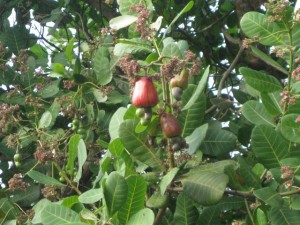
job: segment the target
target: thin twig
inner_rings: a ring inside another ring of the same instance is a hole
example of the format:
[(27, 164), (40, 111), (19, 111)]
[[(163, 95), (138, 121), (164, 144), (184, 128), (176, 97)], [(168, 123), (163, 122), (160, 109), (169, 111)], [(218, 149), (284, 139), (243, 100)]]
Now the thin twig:
[(224, 86), (226, 80), (230, 74), (232, 70), (233, 70), (240, 58), (244, 50), (245, 49), (241, 46), (236, 56), (229, 67), (228, 68), (224, 73), (219, 84), (218, 89), (217, 97), (220, 97), (221, 96), (221, 92)]

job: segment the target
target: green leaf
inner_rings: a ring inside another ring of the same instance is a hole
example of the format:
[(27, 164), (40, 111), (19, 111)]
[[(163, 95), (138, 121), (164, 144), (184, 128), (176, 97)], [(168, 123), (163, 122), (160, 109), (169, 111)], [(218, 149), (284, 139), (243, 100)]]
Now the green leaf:
[[(197, 128), (202, 125), (203, 120), (205, 115), (206, 105), (206, 98), (204, 93), (202, 93), (198, 98), (196, 102), (188, 109), (181, 112), (178, 118), (178, 120), (182, 128), (182, 136), (185, 137), (191, 135), (194, 131)], [(190, 99), (194, 92), (196, 88), (196, 85), (189, 85), (187, 89), (183, 91), (182, 100), (182, 105), (186, 105), (186, 104)]]
[(226, 154), (235, 149), (237, 137), (231, 132), (223, 129), (217, 128), (218, 129), (212, 128), (208, 128), (206, 134), (205, 138), (202, 143), (200, 147), (201, 151), (206, 154), (213, 156), (222, 156)]
[(188, 148), (187, 152), (191, 155), (195, 153), (199, 148), (199, 147), (205, 139), (208, 128), (208, 124), (205, 124), (195, 129), (191, 135), (186, 137), (185, 139), (187, 144), (188, 144)]
[(268, 55), (263, 52), (259, 49), (253, 46), (251, 46), (251, 48), (252, 52), (267, 64), (275, 68), (281, 72), (285, 74), (288, 74), (287, 70), (284, 68), (278, 63), (274, 60)]
[(242, 18), (240, 22), (241, 27), (243, 31), (248, 37), (258, 39), (258, 43), (259, 42), (264, 45), (270, 46), (275, 45), (282, 45), (286, 44), (283, 39), (287, 39), (288, 31), (285, 27), (283, 27), (279, 26), (276, 22), (272, 22), (272, 23), (267, 21), (267, 16), (263, 14), (256, 12), (247, 12)]
[(80, 222), (80, 219), (79, 214), (72, 210), (63, 206), (55, 204), (50, 204), (45, 207), (41, 213), (41, 221), (43, 225), (51, 225), (66, 224), (70, 224), (74, 222)]
[(283, 116), (281, 119), (281, 127), (280, 125), (282, 135), (287, 139), (291, 141), (296, 143), (300, 143), (300, 122), (296, 122), (296, 120), (299, 116), (299, 114), (290, 114)]
[(239, 174), (242, 178), (246, 185), (247, 186), (255, 188), (261, 188), (261, 181), (259, 176), (252, 171), (252, 166), (247, 159), (240, 156), (238, 157), (239, 169)]
[(164, 34), (163, 38), (165, 38), (166, 34), (168, 34), (171, 30), (171, 28), (179, 18), (181, 16), (185, 13), (191, 10), (194, 4), (194, 1), (190, 1), (177, 15), (172, 21), (167, 28)]
[(198, 218), (198, 211), (193, 202), (186, 194), (182, 193), (177, 197), (176, 204), (176, 209), (174, 215), (174, 219), (175, 225), (194, 225)]
[(274, 77), (270, 75), (263, 72), (261, 72), (245, 67), (241, 67), (239, 70), (241, 74), (242, 74), (246, 81), (246, 83), (255, 89), (261, 92), (265, 92), (269, 93), (270, 92), (274, 92), (280, 90), (282, 90), (282, 84)]
[(119, 30), (120, 29), (128, 26), (135, 22), (138, 18), (139, 17), (128, 15), (121, 15), (123, 16), (119, 16), (114, 18), (109, 21), (109, 24), (110, 28), (111, 28), (115, 30)]
[(223, 196), (226, 187), (229, 180), (228, 175), (221, 173), (205, 172), (207, 171), (197, 174), (193, 174), (189, 176), (183, 178), (181, 181), (183, 185), (183, 192), (191, 198), (197, 202), (202, 205), (210, 205), (215, 204), (220, 201)]
[(147, 136), (147, 132), (138, 133), (135, 133), (135, 128), (138, 123), (138, 121), (132, 120), (125, 120), (120, 126), (119, 132), (119, 136), (124, 146), (130, 154), (132, 156), (136, 159), (142, 162), (151, 167), (155, 168), (159, 168), (164, 171), (164, 168), (163, 164), (159, 158), (155, 154), (153, 149), (149, 146), (146, 143)]
[(26, 49), (31, 46), (28, 45), (29, 42), (28, 41), (29, 38), (33, 38), (36, 36), (29, 34), (29, 30), (24, 26), (17, 26), (9, 27), (5, 26), (5, 30), (2, 30), (1, 34), (0, 32), (0, 40), (3, 44), (3, 45), (7, 47), (16, 55), (18, 55), (20, 50), (22, 49)]
[(162, 195), (158, 192), (156, 193), (154, 193), (151, 197), (147, 199), (146, 206), (150, 208), (163, 208), (168, 204), (168, 200), (169, 200), (167, 195)]
[(102, 193), (100, 188), (95, 188), (97, 189), (91, 189), (81, 194), (78, 199), (81, 203), (87, 204), (91, 204), (97, 202), (98, 200), (99, 202), (102, 197)]
[(263, 201), (267, 204), (271, 206), (271, 207), (275, 207), (280, 208), (283, 206), (284, 202), (283, 198), (279, 195), (279, 193), (274, 190), (270, 187), (266, 187), (256, 190), (253, 192), (256, 197)]
[(52, 177), (50, 177), (39, 172), (34, 170), (30, 170), (30, 171), (26, 173), (26, 174), (34, 180), (41, 184), (44, 184), (58, 186), (66, 186), (54, 178)]
[(60, 81), (54, 81), (50, 83), (43, 88), (39, 94), (42, 98), (49, 98), (55, 96), (59, 91), (59, 85)]
[(253, 151), (255, 155), (259, 162), (263, 164), (267, 168), (280, 167), (280, 160), (288, 156), (289, 152), (289, 145), (287, 141), (283, 139), (280, 133), (276, 132), (273, 128), (266, 125), (258, 125), (253, 129), (252, 133), (251, 142), (253, 147)]
[(44, 198), (43, 198), (37, 202), (32, 208), (34, 211), (34, 216), (31, 222), (34, 224), (38, 224), (42, 223), (41, 218), (41, 213), (45, 207), (52, 204), (48, 199)]
[(207, 80), (209, 76), (209, 67), (208, 65), (204, 72), (200, 81), (195, 91), (188, 102), (185, 105), (182, 109), (182, 111), (189, 109), (193, 106), (206, 86)]
[(244, 115), (247, 120), (256, 125), (265, 124), (263, 125), (268, 125), (274, 127), (276, 126), (275, 123), (274, 119), (266, 110), (263, 106), (262, 104), (257, 101), (253, 100), (249, 100), (251, 101), (248, 101), (243, 105), (241, 110), (243, 115)]
[(177, 57), (181, 58), (183, 57), (182, 53), (177, 44), (178, 43), (172, 42), (171, 44), (170, 42), (167, 46), (166, 45), (163, 49), (161, 53), (164, 56), (172, 58), (173, 57)]
[(11, 201), (18, 204), (21, 207), (29, 207), (35, 202), (39, 200), (41, 193), (40, 186), (33, 183), (31, 183), (31, 185), (24, 190), (20, 189), (17, 190), (11, 193)]
[(120, 157), (122, 154), (124, 150), (124, 147), (120, 139), (118, 138), (117, 138), (110, 142), (110, 143), (108, 147), (108, 149), (112, 155), (116, 158)]
[(269, 210), (269, 215), (270, 223), (273, 225), (298, 225), (300, 220), (300, 216), (299, 211), (295, 210), (291, 210), (287, 208), (283, 207), (285, 208), (280, 207), (282, 208), (271, 208), (270, 212)]
[(66, 206), (64, 207), (70, 208), (76, 204), (79, 203), (79, 199), (77, 198), (80, 198), (76, 195), (72, 196), (70, 196), (63, 199), (61, 205)]
[(66, 168), (67, 171), (70, 171), (70, 173), (73, 173), (74, 167), (74, 162), (77, 156), (77, 150), (78, 144), (81, 138), (79, 134), (72, 135), (68, 143), (68, 156)]
[(283, 114), (283, 113), (280, 102), (282, 97), (281, 97), (280, 93), (282, 92), (278, 91), (277, 92), (267, 93), (261, 93), (261, 96), (262, 102), (266, 110), (270, 115), (274, 116), (278, 116), (279, 114)]
[(76, 182), (80, 182), (79, 181), (82, 175), (82, 168), (87, 158), (87, 152), (85, 144), (83, 140), (81, 138), (78, 143), (77, 149), (78, 153), (78, 168), (76, 176), (74, 177), (74, 181)]
[(110, 216), (113, 216), (115, 212), (117, 212), (123, 206), (127, 199), (128, 191), (128, 185), (124, 177), (123, 177), (116, 172), (112, 172), (108, 177), (105, 183), (104, 184), (104, 195), (106, 203), (109, 213)]
[(68, 60), (70, 64), (73, 58), (73, 50), (75, 39), (76, 38), (72, 38), (67, 45), (67, 46), (64, 52), (67, 59), (68, 59)]
[(130, 39), (121, 39), (117, 40), (120, 41), (115, 45), (114, 50), (114, 55), (119, 56), (117, 57), (122, 57), (126, 54), (149, 54), (152, 52), (152, 48), (149, 42), (141, 40), (142, 39), (137, 38), (134, 38)]
[(113, 115), (110, 121), (109, 126), (109, 132), (111, 140), (113, 140), (119, 137), (119, 128), (121, 124), (122, 124), (124, 120), (123, 118), (127, 110), (125, 107), (121, 107), (117, 109), (117, 110)]
[(132, 216), (126, 225), (152, 225), (154, 221), (155, 216), (152, 210), (147, 208), (146, 208), (139, 211)]
[(176, 175), (179, 171), (179, 168), (176, 167), (174, 168), (167, 173), (162, 179), (159, 186), (160, 187), (160, 191), (161, 195), (164, 195), (166, 190), (168, 186), (173, 180)]
[(126, 201), (123, 205), (123, 207), (119, 210), (118, 215), (119, 220), (122, 224), (126, 224), (132, 215), (144, 208), (145, 197), (147, 186), (147, 185), (144, 179), (141, 175), (132, 175), (127, 178), (126, 181), (128, 185), (128, 196)]
[(259, 207), (257, 207), (254, 211), (253, 215), (254, 223), (256, 225), (264, 225), (268, 223), (268, 219), (266, 213)]
[(190, 171), (182, 176), (189, 176), (198, 174), (204, 172), (221, 173), (225, 172), (225, 168), (229, 166), (234, 166), (232, 167), (237, 168), (238, 166), (237, 162), (233, 160), (223, 160), (212, 163), (209, 163), (190, 169)]
[(40, 129), (47, 128), (51, 125), (52, 119), (52, 115), (50, 111), (45, 111), (42, 115), (39, 121), (39, 123), (38, 128)]
[(96, 75), (97, 83), (99, 85), (105, 85), (109, 83), (112, 79), (112, 74), (110, 62), (108, 58), (104, 56), (103, 55), (101, 51), (96, 51), (96, 53), (93, 60), (93, 69)]
[(197, 225), (213, 225), (220, 224), (220, 211), (224, 212), (232, 210), (244, 209), (245, 203), (244, 198), (233, 196), (229, 197), (223, 197), (221, 201), (218, 203), (216, 205), (204, 208), (199, 217), (198, 222), (197, 220)]

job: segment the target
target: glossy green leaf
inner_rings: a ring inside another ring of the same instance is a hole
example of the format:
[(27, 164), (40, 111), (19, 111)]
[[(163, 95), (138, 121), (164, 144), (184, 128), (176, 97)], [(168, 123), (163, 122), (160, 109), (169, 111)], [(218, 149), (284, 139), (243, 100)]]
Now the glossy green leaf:
[(182, 176), (189, 176), (194, 174), (195, 175), (204, 172), (221, 173), (225, 172), (225, 169), (229, 166), (231, 166), (237, 170), (238, 164), (236, 161), (232, 160), (222, 160), (220, 161), (212, 163), (209, 163), (190, 169), (188, 173), (187, 173)]
[(194, 1), (190, 1), (177, 15), (171, 22), (165, 31), (163, 38), (165, 38), (166, 34), (168, 34), (171, 30), (171, 28), (176, 22), (179, 18), (181, 16), (185, 13), (186, 13), (191, 10), (194, 4)]
[(42, 115), (39, 121), (39, 126), (38, 124), (39, 129), (46, 128), (47, 128), (51, 125), (52, 119), (52, 115), (50, 111), (45, 111)]
[(146, 208), (139, 211), (132, 216), (126, 225), (153, 225), (153, 224), (155, 217), (155, 216), (152, 210), (147, 208)]
[(72, 210), (63, 206), (56, 204), (51, 204), (49, 205), (48, 205), (42, 210), (41, 215), (41, 220), (42, 224), (47, 225), (51, 225), (66, 224), (76, 222), (76, 223), (81, 222), (80, 219), (79, 214)]
[(198, 211), (196, 207), (195, 208), (194, 203), (186, 194), (182, 193), (177, 197), (176, 204), (176, 209), (174, 215), (174, 224), (179, 225), (194, 225), (198, 218)]
[(79, 134), (72, 135), (68, 143), (68, 158), (66, 168), (67, 171), (70, 171), (70, 173), (73, 173), (74, 167), (74, 163), (77, 156), (78, 155), (77, 150), (78, 144), (81, 138)]
[(196, 224), (199, 225), (213, 225), (220, 224), (220, 212), (223, 211), (235, 210), (240, 209), (245, 207), (245, 202), (243, 198), (235, 196), (230, 196), (232, 197), (223, 197), (221, 201), (215, 205), (213, 206), (207, 207), (202, 211)]
[(74, 46), (75, 38), (72, 38), (69, 42), (64, 52), (66, 56), (66, 57), (70, 63), (71, 63), (71, 62), (73, 58), (73, 50)]
[(25, 189), (24, 190), (20, 189), (16, 190), (10, 194), (13, 196), (9, 199), (13, 202), (16, 203), (21, 207), (29, 207), (39, 199), (40, 197), (41, 192), (40, 187), (39, 185), (35, 185), (34, 183), (31, 183), (31, 185)]
[(269, 218), (272, 225), (298, 225), (300, 220), (300, 216), (299, 211), (295, 210), (291, 210), (285, 207), (277, 208), (273, 207), (269, 212)]
[(113, 217), (114, 213), (121, 209), (121, 208), (124, 204), (125, 201), (126, 203), (128, 192), (128, 185), (124, 177), (123, 177), (119, 174), (117, 172), (114, 172), (110, 173), (104, 185), (104, 191), (103, 189), (106, 204), (109, 212), (109, 215)]
[(257, 38), (260, 43), (268, 46), (277, 45), (284, 45), (285, 43), (284, 39), (286, 39), (287, 38), (288, 30), (284, 27), (279, 26), (277, 23), (271, 23), (267, 21), (267, 16), (263, 14), (256, 12), (247, 12), (242, 18), (240, 22), (241, 27), (243, 31), (248, 37), (253, 38)]
[(58, 186), (66, 186), (54, 178), (41, 173), (35, 170), (30, 170), (30, 171), (25, 174), (27, 175), (37, 182), (41, 184), (44, 184)]
[(257, 207), (254, 211), (253, 219), (255, 224), (256, 225), (264, 225), (268, 223), (268, 219), (266, 213), (259, 207)]
[(284, 203), (284, 202), (283, 198), (279, 195), (280, 194), (271, 188), (269, 187), (265, 187), (254, 191), (254, 195), (261, 200), (272, 207), (276, 207), (281, 208), (281, 207)]
[(87, 150), (84, 142), (81, 138), (78, 143), (77, 149), (78, 151), (78, 168), (76, 176), (74, 177), (74, 181), (79, 182), (80, 179), (82, 175), (82, 168), (87, 158)]
[(61, 81), (54, 81), (50, 83), (43, 88), (39, 93), (39, 95), (43, 98), (49, 98), (55, 96), (57, 93), (58, 95), (59, 89), (59, 82)]
[(206, 86), (209, 75), (209, 67), (208, 65), (204, 72), (198, 85), (195, 91), (189, 100), (182, 109), (182, 111), (189, 109), (192, 107), (199, 97), (200, 95), (203, 91)]
[(132, 215), (136, 213), (140, 210), (144, 208), (145, 197), (146, 193), (147, 186), (146, 182), (142, 176), (140, 175), (131, 175), (133, 176), (129, 176), (126, 180), (128, 187), (128, 196), (126, 201), (121, 209), (119, 210), (118, 215), (119, 220), (122, 224), (126, 224)]
[(275, 127), (275, 123), (274, 119), (266, 110), (263, 106), (262, 104), (257, 101), (253, 100), (249, 100), (251, 101), (247, 101), (242, 107), (242, 113), (245, 117), (247, 120), (256, 125), (260, 125), (262, 124)]
[(135, 22), (138, 18), (139, 17), (128, 15), (121, 15), (123, 16), (119, 16), (114, 18), (109, 21), (109, 24), (110, 28), (111, 28), (115, 30), (119, 30), (120, 29), (128, 26)]
[(204, 140), (206, 136), (206, 133), (208, 128), (208, 124), (205, 124), (195, 129), (191, 135), (186, 137), (185, 139), (187, 144), (188, 144), (188, 148), (187, 152), (191, 155), (195, 153), (199, 148), (199, 147), (202, 143)]
[(279, 71), (285, 74), (287, 74), (288, 73), (286, 69), (284, 68), (277, 62), (268, 55), (259, 49), (253, 46), (251, 46), (251, 48), (252, 52), (267, 64), (275, 68)]
[(215, 204), (220, 201), (223, 196), (226, 187), (229, 180), (227, 175), (220, 173), (207, 172), (203, 172), (198, 174), (193, 174), (189, 176), (183, 178), (181, 181), (183, 185), (183, 192), (191, 198), (197, 202), (202, 205), (210, 205)]
[(121, 124), (122, 124), (124, 120), (123, 118), (127, 110), (125, 107), (121, 107), (117, 109), (113, 115), (110, 121), (109, 128), (109, 133), (112, 141), (113, 140), (119, 137), (119, 128)]
[(166, 46), (163, 48), (162, 53), (163, 56), (172, 58), (173, 57), (177, 57), (182, 58), (183, 56), (180, 49), (179, 48), (177, 44), (178, 43), (173, 42), (171, 43), (170, 43)]
[(163, 169), (164, 167), (162, 162), (161, 161), (158, 156), (156, 156), (154, 151), (151, 147), (146, 144), (147, 134), (147, 132), (138, 133), (135, 133), (135, 128), (138, 123), (138, 121), (132, 120), (126, 120), (120, 125), (119, 132), (119, 136), (124, 146), (130, 154), (132, 156), (136, 159), (142, 162), (151, 167)]
[(29, 30), (24, 26), (17, 26), (9, 27), (5, 26), (5, 30), (2, 31), (0, 35), (0, 41), (7, 47), (16, 55), (18, 55), (20, 50), (22, 49), (26, 49), (31, 46), (28, 46), (29, 43), (27, 39), (35, 37), (36, 36), (29, 34)]
[(168, 185), (172, 182), (174, 178), (179, 171), (179, 168), (176, 167), (174, 168), (167, 173), (162, 179), (159, 186), (160, 187), (160, 191), (161, 195), (164, 195), (166, 190), (167, 190)]
[(258, 71), (245, 67), (241, 67), (239, 70), (245, 79), (246, 83), (255, 89), (261, 92), (265, 92), (269, 93), (270, 92), (274, 92), (282, 89), (283, 88), (281, 83), (274, 77), (266, 73)]
[(111, 153), (115, 158), (116, 156), (116, 158), (121, 156), (124, 150), (124, 147), (120, 139), (118, 138), (114, 139), (109, 145), (108, 148)]
[(220, 129), (208, 128), (206, 134), (206, 135), (200, 147), (200, 150), (204, 153), (213, 156), (221, 156), (225, 155), (231, 151), (233, 151), (235, 148), (237, 138), (232, 132), (222, 129)]
[(151, 45), (146, 41), (144, 41), (138, 38), (134, 38), (129, 40), (125, 39), (119, 39), (119, 41), (115, 46), (114, 51), (114, 55), (121, 57), (125, 55), (126, 54), (136, 54), (140, 53), (147, 54), (151, 53), (152, 51)]
[[(188, 136), (192, 134), (196, 128), (201, 126), (205, 115), (206, 105), (206, 98), (204, 93), (198, 97), (198, 98), (196, 102), (188, 109), (181, 112), (178, 118), (178, 120), (182, 128), (182, 136), (184, 137)], [(190, 99), (194, 92), (196, 88), (196, 85), (189, 85), (187, 89), (183, 91), (182, 100), (182, 105), (185, 105)]]
[(166, 195), (162, 195), (158, 192), (156, 193), (154, 193), (151, 197), (147, 199), (146, 206), (150, 208), (164, 208), (168, 203), (168, 196)]
[(253, 129), (252, 134), (251, 143), (252, 141), (253, 151), (259, 162), (263, 164), (267, 168), (280, 167), (280, 160), (288, 156), (289, 152), (289, 145), (287, 141), (276, 131), (272, 127), (265, 125), (258, 125)]
[(79, 196), (77, 195), (72, 195), (74, 196), (65, 197), (62, 201), (61, 205), (66, 206), (64, 207), (70, 208), (76, 204), (79, 203), (79, 198), (78, 200)]
[(280, 94), (282, 92), (278, 91), (277, 92), (267, 93), (261, 93), (261, 96), (262, 102), (266, 110), (270, 115), (274, 116), (278, 116), (278, 115), (283, 113), (280, 101), (281, 101), (281, 97), (282, 98)]
[(100, 188), (95, 188), (97, 189), (91, 189), (81, 194), (78, 199), (81, 203), (87, 204), (91, 204), (101, 200), (100, 199), (102, 198), (102, 192)]
[(41, 213), (45, 207), (52, 204), (48, 199), (44, 198), (43, 198), (37, 202), (32, 208), (34, 210), (34, 214), (35, 213), (33, 218), (31, 222), (34, 224), (38, 224), (42, 223), (41, 218)]
[(104, 55), (100, 52), (98, 51), (97, 50), (93, 60), (93, 69), (95, 73), (97, 81), (97, 84), (101, 85), (105, 85), (109, 83), (112, 79), (112, 74), (110, 62), (108, 58), (103, 56)]
[(253, 172), (253, 167), (247, 158), (242, 157), (238, 157), (239, 169), (239, 174), (245, 183), (250, 187), (256, 188), (260, 188), (261, 186), (261, 180), (259, 176)]
[(280, 125), (282, 135), (287, 139), (291, 141), (296, 143), (300, 143), (300, 122), (296, 122), (296, 120), (299, 116), (299, 114), (290, 114), (283, 116), (281, 119), (281, 127)]

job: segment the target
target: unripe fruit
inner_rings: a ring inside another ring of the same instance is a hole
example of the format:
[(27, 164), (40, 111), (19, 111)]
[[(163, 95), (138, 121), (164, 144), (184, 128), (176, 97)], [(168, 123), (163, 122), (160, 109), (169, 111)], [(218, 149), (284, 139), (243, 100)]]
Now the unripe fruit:
[(163, 113), (160, 118), (160, 122), (162, 130), (164, 136), (168, 138), (179, 136), (180, 136), (182, 131), (180, 126), (175, 117), (175, 116), (169, 113)]
[(16, 153), (14, 156), (14, 161), (17, 162), (21, 160), (22, 159), (22, 155), (20, 153)]
[(178, 101), (182, 99), (181, 98), (183, 92), (182, 88), (178, 87), (173, 87), (172, 90), (172, 95), (174, 98), (175, 99)]
[(17, 161), (16, 160), (15, 165), (16, 167), (20, 167), (21, 166), (21, 162)]
[(142, 118), (144, 117), (145, 113), (145, 112), (144, 108), (137, 108), (136, 111), (136, 113), (135, 113), (137, 117)]
[(171, 88), (175, 87), (179, 87), (183, 89), (185, 89), (187, 87), (188, 83), (188, 74), (189, 76), (188, 70), (184, 69), (183, 69), (180, 74), (181, 75), (177, 75), (171, 79), (170, 84)]
[(143, 78), (139, 78), (135, 83), (135, 84), (132, 95), (132, 104), (137, 107), (139, 108), (152, 107), (156, 106), (158, 102), (158, 95), (155, 87), (151, 79), (152, 78), (146, 77), (141, 77)]

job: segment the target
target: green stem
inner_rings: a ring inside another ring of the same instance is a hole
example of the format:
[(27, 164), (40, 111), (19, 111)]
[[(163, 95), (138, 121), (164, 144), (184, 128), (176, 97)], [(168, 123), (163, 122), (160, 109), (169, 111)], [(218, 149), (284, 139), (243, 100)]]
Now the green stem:
[(255, 225), (254, 218), (253, 220), (252, 213), (251, 213), (246, 197), (244, 200), (248, 215), (253, 225)]

